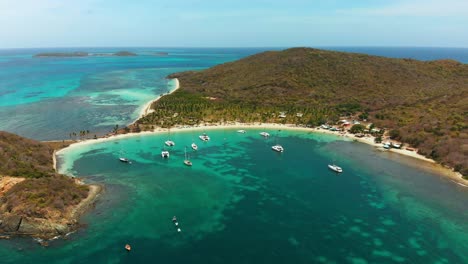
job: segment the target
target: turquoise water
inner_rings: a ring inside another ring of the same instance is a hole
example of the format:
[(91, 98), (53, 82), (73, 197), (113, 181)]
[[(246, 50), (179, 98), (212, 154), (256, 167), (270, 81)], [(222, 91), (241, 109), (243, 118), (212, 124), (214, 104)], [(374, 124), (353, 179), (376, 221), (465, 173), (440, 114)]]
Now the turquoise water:
[[(165, 78), (168, 74), (188, 70), (200, 70), (219, 64), (239, 59), (266, 50), (276, 50), (271, 48), (78, 48), (56, 49), (30, 49), (0, 50), (0, 129), (39, 140), (47, 140), (70, 139), (70, 133), (89, 130), (89, 136), (102, 135), (111, 131), (115, 125), (124, 126), (134, 121), (143, 105), (161, 94), (170, 90), (171, 86)], [(372, 54), (381, 56), (427, 60), (451, 58), (468, 64), (468, 49), (446, 48), (419, 48), (329, 47), (329, 49)], [(64, 52), (81, 51), (110, 54), (120, 50), (128, 50), (138, 53), (138, 57), (98, 57), (76, 58), (34, 58), (32, 55), (43, 52)], [(153, 56), (159, 52), (167, 52), (168, 56)]]
[[(246, 134), (239, 134), (232, 130), (207, 131), (212, 140), (203, 144), (197, 137), (203, 131), (139, 136), (68, 149), (59, 155), (60, 170), (107, 186), (94, 211), (83, 218), (86, 227), (64, 240), (56, 240), (47, 248), (42, 248), (29, 239), (16, 239), (12, 241), (0, 241), (0, 254), (4, 263), (118, 263), (468, 263), (468, 190), (445, 179), (400, 162), (399, 156), (377, 151), (364, 144), (341, 140), (333, 136), (281, 130), (276, 138), (264, 139), (258, 134), (259, 130), (248, 130)], [(159, 155), (168, 137), (177, 143), (171, 150), (171, 157), (165, 160)], [(334, 160), (345, 170), (338, 175), (328, 170), (326, 165)], [(183, 163), (185, 146), (194, 165), (187, 168)], [(271, 146), (277, 142), (284, 146), (285, 152), (281, 154), (272, 151)], [(178, 234), (170, 218), (178, 216), (182, 232)], [(131, 165), (118, 162), (119, 155), (124, 155), (132, 161)], [(200, 147), (196, 152), (189, 148), (193, 139)], [(127, 242), (133, 246), (129, 254), (122, 248)], [(274, 136), (277, 131), (268, 131)]]
[[(84, 226), (64, 239), (54, 240), (46, 249), (30, 238), (0, 240), (0, 263), (468, 263), (468, 190), (440, 176), (419, 168), (418, 162), (387, 152), (380, 152), (366, 145), (327, 135), (282, 131), (275, 137), (264, 139), (258, 135), (259, 130), (248, 130), (247, 134), (239, 134), (232, 130), (208, 131), (212, 141), (204, 143), (197, 138), (202, 131), (140, 136), (67, 149), (58, 157), (60, 172), (82, 177), (89, 183), (98, 183), (106, 187), (94, 210), (82, 218)], [(167, 74), (185, 70), (198, 70), (253, 54), (265, 49), (192, 49), (132, 48), (140, 57), (32, 58), (32, 54), (48, 50), (0, 50), (0, 129), (37, 139), (67, 139), (71, 131), (90, 130), (90, 134), (107, 133), (115, 124), (124, 125), (133, 121), (144, 103), (171, 89), (174, 84), (165, 79)], [(337, 49), (385, 56), (424, 59), (453, 58), (466, 63), (468, 59), (468, 49), (373, 48), (342, 48)], [(159, 156), (164, 143), (169, 137), (176, 142), (167, 161)], [(344, 173), (337, 175), (328, 170), (326, 165), (334, 161), (344, 168)], [(194, 165), (190, 168), (183, 165), (185, 145)], [(271, 146), (277, 142), (286, 148), (282, 154), (271, 151)], [(182, 232), (178, 234), (170, 218), (178, 216)], [(72, 49), (103, 53), (122, 49)], [(118, 162), (121, 154), (132, 160), (131, 165)], [(189, 148), (193, 140), (200, 146), (196, 153)], [(170, 56), (149, 56), (155, 52), (168, 52)], [(122, 247), (128, 242), (133, 246), (129, 254)], [(275, 136), (278, 131), (268, 131)]]
[[(115, 125), (124, 126), (134, 121), (145, 103), (172, 89), (173, 85), (165, 78), (168, 74), (189, 70), (198, 70), (241, 58), (265, 50), (263, 49), (211, 49), (127, 48), (140, 56), (134, 57), (102, 57), (70, 58), (33, 58), (34, 54), (50, 51), (70, 51), (83, 50), (96, 53), (110, 53), (123, 49), (107, 48), (79, 48), (75, 49), (38, 49), (0, 50), (0, 129), (39, 140), (69, 139), (71, 133), (89, 129), (91, 138), (94, 134), (102, 135), (111, 131)], [(169, 56), (154, 56), (155, 52), (167, 52)]]

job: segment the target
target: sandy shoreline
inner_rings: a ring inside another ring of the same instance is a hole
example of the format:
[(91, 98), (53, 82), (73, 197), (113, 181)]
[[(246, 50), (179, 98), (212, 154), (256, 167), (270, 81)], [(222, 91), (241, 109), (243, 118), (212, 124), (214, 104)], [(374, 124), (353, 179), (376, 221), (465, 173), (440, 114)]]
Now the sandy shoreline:
[(162, 96), (170, 94), (176, 91), (180, 86), (179, 80), (177, 78), (173, 78), (175, 79), (171, 79), (175, 82), (175, 87), (168, 93), (158, 97), (146, 103), (142, 110), (140, 112), (138, 117), (135, 121), (149, 114), (155, 110), (151, 109), (151, 105), (162, 97)]
[[(306, 132), (320, 133), (334, 135), (338, 137), (341, 137), (346, 140), (351, 140), (363, 143), (384, 150), (382, 143), (374, 143), (374, 137), (370, 136), (359, 138), (347, 132), (338, 132), (317, 128), (298, 127), (298, 126), (291, 124), (257, 123), (246, 123), (228, 122), (221, 124), (209, 124), (194, 126), (183, 126), (181, 125), (171, 128), (171, 132), (205, 130), (220, 129), (244, 129), (248, 128), (257, 129), (283, 129)], [(415, 151), (411, 151), (406, 149), (392, 149), (386, 150), (387, 151), (424, 161), (428, 164), (431, 164), (431, 171), (441, 174), (449, 178), (455, 183), (461, 186), (468, 187), (468, 180), (465, 180), (460, 173), (456, 172), (437, 163), (433, 160), (425, 157), (419, 154)], [(56, 169), (56, 155), (61, 153), (64, 149), (83, 146), (101, 142), (115, 140), (149, 134), (167, 133), (168, 129), (157, 127), (152, 131), (145, 131), (137, 133), (117, 134), (119, 135), (108, 136), (96, 139), (88, 139), (74, 143), (73, 143), (67, 147), (54, 152), (54, 169)], [(152, 112), (151, 105), (162, 97), (162, 95), (146, 103), (137, 120), (144, 116), (145, 116)], [(174, 89), (165, 95), (172, 93), (180, 88), (180, 84), (178, 79), (174, 78), (175, 85)], [(135, 120), (132, 124), (137, 121)]]
[[(426, 162), (429, 165), (424, 168), (429, 169), (434, 172), (450, 178), (454, 182), (463, 187), (468, 187), (468, 180), (463, 179), (461, 174), (456, 172), (437, 163), (433, 160), (425, 157), (415, 152), (404, 149), (394, 149), (384, 150), (381, 143), (374, 143), (374, 137), (367, 137), (359, 138), (350, 133), (336, 132), (318, 128), (299, 127), (292, 124), (257, 123), (229, 123), (227, 124), (213, 124), (194, 126), (178, 126), (171, 128), (171, 132), (192, 131), (201, 131), (227, 129), (271, 129), (275, 130), (280, 129), (295, 131), (318, 133), (333, 135), (343, 139), (344, 140), (351, 140), (370, 145), (383, 151), (387, 151), (413, 158)], [(167, 133), (169, 129), (157, 127), (152, 131), (146, 131), (138, 133), (131, 133), (115, 135), (110, 137), (86, 140), (71, 144), (68, 148), (80, 147), (96, 143), (109, 141), (149, 134), (158, 134)], [(58, 151), (57, 154), (66, 149), (65, 148)]]

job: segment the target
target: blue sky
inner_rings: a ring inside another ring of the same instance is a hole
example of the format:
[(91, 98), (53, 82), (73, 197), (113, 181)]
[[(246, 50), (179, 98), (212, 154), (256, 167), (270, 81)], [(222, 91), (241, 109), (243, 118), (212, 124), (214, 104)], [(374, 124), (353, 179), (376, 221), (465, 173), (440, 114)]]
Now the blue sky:
[(112, 46), (237, 47), (346, 46), (425, 46), (448, 47), (468, 47), (468, 0), (322, 0), (290, 0), (286, 1), (264, 0), (54, 0), (0, 0), (0, 48)]

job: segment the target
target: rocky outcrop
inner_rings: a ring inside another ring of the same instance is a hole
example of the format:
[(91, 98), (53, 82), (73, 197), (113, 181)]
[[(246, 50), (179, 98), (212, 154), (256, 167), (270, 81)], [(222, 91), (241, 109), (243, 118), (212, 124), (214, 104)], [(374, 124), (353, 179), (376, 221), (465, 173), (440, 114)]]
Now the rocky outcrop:
[(102, 189), (102, 187), (97, 185), (90, 185), (90, 190), (87, 198), (81, 201), (78, 205), (71, 209), (67, 217), (65, 218), (48, 219), (40, 218), (26, 217), (10, 213), (5, 213), (0, 216), (0, 238), (8, 238), (11, 236), (30, 236), (45, 239), (49, 239), (58, 236), (64, 235), (77, 229), (79, 226), (78, 218), (94, 205), (96, 200)]

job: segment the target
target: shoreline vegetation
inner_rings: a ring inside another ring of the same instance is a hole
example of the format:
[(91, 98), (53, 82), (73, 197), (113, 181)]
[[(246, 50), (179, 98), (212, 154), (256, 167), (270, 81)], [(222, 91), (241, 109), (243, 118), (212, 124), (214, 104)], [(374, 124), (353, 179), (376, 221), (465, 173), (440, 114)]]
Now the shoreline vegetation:
[[(185, 131), (204, 131), (216, 129), (270, 129), (274, 130), (281, 129), (298, 131), (310, 133), (319, 133), (333, 135), (341, 138), (345, 140), (352, 140), (370, 145), (380, 150), (399, 154), (409, 158), (417, 159), (426, 163), (417, 167), (447, 177), (457, 184), (464, 187), (468, 187), (468, 179), (463, 178), (462, 174), (440, 164), (435, 161), (417, 153), (417, 149), (407, 148), (396, 149), (392, 148), (387, 150), (382, 147), (382, 143), (375, 143), (375, 137), (371, 135), (367, 135), (363, 137), (359, 137), (347, 131), (332, 131), (318, 127), (311, 128), (292, 124), (267, 123), (253, 122), (249, 123), (231, 122), (224, 122), (222, 123), (208, 123), (193, 125), (178, 125), (169, 128), (165, 128), (158, 126), (151, 126), (151, 129), (142, 131), (138, 129), (139, 132), (128, 132), (123, 129), (119, 130), (115, 133), (108, 134), (102, 137), (94, 139), (89, 139), (78, 141), (67, 141), (67, 146), (57, 151), (55, 155), (70, 147), (78, 147), (106, 141), (115, 140), (149, 134), (166, 134), (169, 130), (175, 133)], [(174, 89), (170, 92), (146, 103), (144, 108), (141, 111), (138, 119), (128, 126), (135, 128), (139, 120), (149, 114), (156, 111), (150, 107), (165, 96), (172, 94), (180, 89), (180, 83), (178, 79), (174, 78), (176, 84)], [(396, 142), (394, 139), (390, 141)]]
[[(55, 149), (47, 144), (25, 138), (9, 133), (0, 131), (0, 156), (3, 162), (0, 166), (0, 239), (7, 239), (14, 236), (28, 236), (39, 238), (40, 244), (47, 245), (46, 240), (65, 235), (76, 230), (80, 226), (79, 219), (89, 208), (93, 206), (103, 188), (99, 185), (86, 185), (79, 179), (58, 174), (55, 169)], [(65, 146), (61, 144), (56, 147)]]

